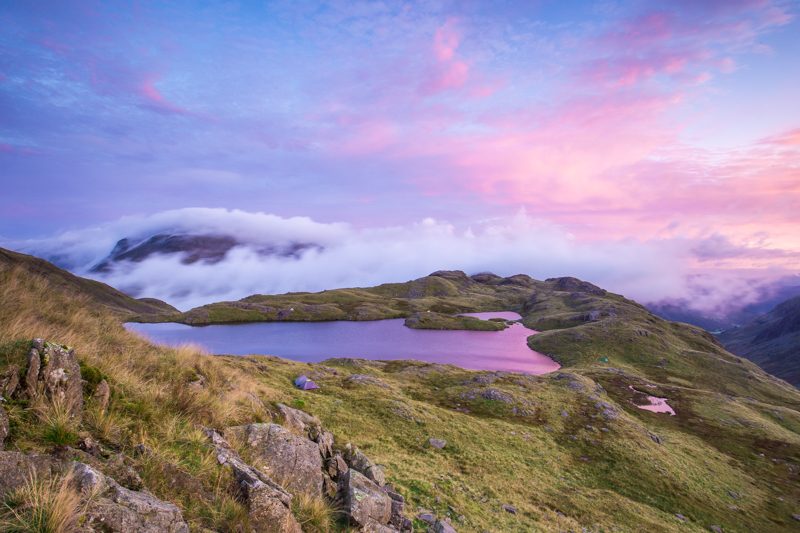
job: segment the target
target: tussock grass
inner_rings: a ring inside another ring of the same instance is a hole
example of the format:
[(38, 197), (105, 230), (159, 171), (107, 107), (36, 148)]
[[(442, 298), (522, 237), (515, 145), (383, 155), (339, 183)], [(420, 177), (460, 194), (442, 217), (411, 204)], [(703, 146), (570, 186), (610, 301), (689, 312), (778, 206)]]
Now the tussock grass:
[[(25, 339), (40, 337), (74, 346), (89, 382), (107, 379), (113, 394), (107, 415), (88, 410), (80, 429), (133, 458), (148, 491), (181, 507), (193, 530), (247, 531), (247, 509), (230, 495), (231, 473), (218, 465), (199, 428), (222, 427), (269, 419), (272, 401), (295, 405), (319, 417), (341, 446), (350, 440), (386, 469), (390, 482), (406, 497), (410, 515), (422, 507), (451, 518), (457, 530), (529, 531), (588, 530), (597, 531), (701, 531), (716, 523), (731, 531), (791, 531), (794, 502), (800, 501), (800, 485), (792, 471), (800, 461), (800, 396), (795, 390), (771, 381), (746, 364), (738, 364), (704, 336), (644, 316), (591, 323), (532, 337), (534, 347), (559, 356), (586, 391), (576, 391), (551, 377), (496, 376), (490, 386), (513, 396), (515, 404), (462, 396), (477, 387), (472, 372), (417, 363), (328, 362), (335, 371), (319, 377), (320, 391), (298, 392), (290, 380), (310, 370), (309, 364), (262, 357), (212, 357), (193, 346), (157, 347), (126, 331), (115, 317), (89, 304), (88, 298), (60, 290), (46, 280), (23, 271), (0, 268), (0, 366), (24, 363)], [(26, 451), (52, 448), (34, 428), (39, 423), (24, 407), (13, 403), (6, 407), (12, 422), (10, 447)], [(311, 498), (295, 493), (294, 510), (308, 532), (335, 529), (336, 511)], [(628, 385), (655, 382), (679, 413), (674, 417), (645, 412), (632, 405)], [(391, 388), (345, 386), (343, 379), (351, 373), (374, 374)], [(535, 304), (565, 315), (552, 319), (562, 325), (571, 321), (573, 310), (555, 298)], [(388, 285), (373, 290), (373, 303), (404, 294), (408, 287)], [(592, 394), (614, 406), (620, 415), (611, 421), (601, 418)], [(351, 291), (308, 298), (337, 299), (354, 308), (362, 295)], [(463, 303), (456, 296), (448, 305), (493, 305), (497, 299), (488, 293)], [(423, 294), (453, 291), (450, 282), (416, 288)], [(444, 438), (448, 444), (442, 451), (423, 446), (429, 437)], [(596, 362), (598, 353), (608, 355), (621, 375)], [(620, 314), (638, 312), (634, 305), (618, 298)], [(504, 503), (518, 507), (516, 516), (501, 510)], [(231, 442), (247, 460), (247, 446)], [(134, 454), (137, 444), (146, 444), (147, 454)], [(650, 331), (649, 337), (632, 333), (632, 328)], [(690, 518), (686, 525), (675, 518), (676, 512)], [(666, 369), (658, 366), (662, 356), (669, 359)], [(743, 496), (732, 502), (728, 489)], [(658, 445), (649, 435), (656, 434), (664, 441)], [(522, 405), (530, 414), (514, 413)]]
[(342, 513), (337, 510), (331, 503), (324, 498), (318, 495), (313, 495), (301, 492), (294, 495), (292, 502), (292, 511), (305, 533), (329, 533), (336, 530), (337, 520), (342, 517)]
[(0, 531), (11, 533), (68, 533), (75, 530), (81, 512), (81, 497), (71, 485), (71, 475), (46, 479), (40, 479), (34, 470), (28, 474), (25, 485), (8, 495), (4, 503), (5, 508), (0, 516)]

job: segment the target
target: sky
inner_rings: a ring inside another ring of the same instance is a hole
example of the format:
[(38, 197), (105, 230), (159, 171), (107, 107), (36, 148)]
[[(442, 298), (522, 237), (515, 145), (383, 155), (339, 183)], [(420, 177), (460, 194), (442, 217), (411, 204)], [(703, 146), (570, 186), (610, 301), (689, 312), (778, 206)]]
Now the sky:
[[(162, 220), (189, 229), (206, 214), (222, 228), (243, 218), (254, 224), (286, 220), (289, 234), (306, 231), (307, 222), (346, 248), (367, 246), (363, 255), (378, 254), (394, 243), (407, 243), (407, 254), (431, 231), (440, 235), (432, 258), (457, 268), (509, 270), (511, 266), (541, 277), (558, 268), (649, 299), (696, 296), (725, 286), (728, 298), (743, 282), (800, 273), (800, 3), (781, 0), (558, 1), (302, 2), (118, 2), (77, 1), (0, 3), (0, 242), (18, 249), (51, 250), (68, 242), (79, 256), (104, 253), (87, 236), (103, 233), (105, 243)], [(404, 270), (378, 269), (383, 277), (424, 273), (422, 260)], [(501, 242), (506, 247), (480, 259), (479, 250)], [(340, 275), (323, 281), (347, 283), (361, 279)], [(709, 280), (699, 294), (688, 289), (699, 279)], [(275, 265), (261, 265), (253, 274), (275, 273)], [(260, 288), (256, 281), (226, 295)], [(266, 288), (306, 287), (289, 281)], [(325, 268), (324, 261), (315, 261), (308, 275)], [(512, 230), (513, 238), (492, 237)]]

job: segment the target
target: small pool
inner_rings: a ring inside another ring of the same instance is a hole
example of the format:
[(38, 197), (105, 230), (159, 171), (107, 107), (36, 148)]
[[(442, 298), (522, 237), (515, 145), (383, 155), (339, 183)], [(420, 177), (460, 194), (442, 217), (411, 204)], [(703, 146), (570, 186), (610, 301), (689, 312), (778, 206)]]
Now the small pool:
[[(412, 359), (435, 363), (453, 364), (465, 368), (479, 370), (499, 370), (541, 374), (557, 370), (560, 365), (546, 356), (527, 347), (527, 338), (536, 332), (516, 323), (501, 331), (418, 330), (405, 327), (403, 319), (371, 321), (289, 322), (268, 322), (215, 325), (196, 327), (173, 323), (148, 324), (128, 323), (127, 328), (157, 343), (172, 345), (191, 343), (199, 345), (214, 354), (241, 355), (272, 355), (304, 362), (318, 362), (329, 358), (348, 357), (383, 360)], [(522, 317), (512, 312), (491, 312), (487, 313), (464, 313), (481, 319), (498, 318), (517, 320)]]

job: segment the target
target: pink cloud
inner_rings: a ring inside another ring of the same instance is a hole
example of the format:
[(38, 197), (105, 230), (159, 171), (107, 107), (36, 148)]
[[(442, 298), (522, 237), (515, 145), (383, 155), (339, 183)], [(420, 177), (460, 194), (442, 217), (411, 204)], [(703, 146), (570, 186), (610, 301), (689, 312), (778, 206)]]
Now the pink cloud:
[(420, 92), (427, 97), (441, 92), (463, 87), (469, 78), (470, 70), (470, 65), (456, 55), (457, 50), (461, 43), (462, 36), (457, 27), (456, 19), (450, 19), (436, 30), (432, 47), (433, 55), (436, 61), (430, 68), (427, 78), (421, 83)]

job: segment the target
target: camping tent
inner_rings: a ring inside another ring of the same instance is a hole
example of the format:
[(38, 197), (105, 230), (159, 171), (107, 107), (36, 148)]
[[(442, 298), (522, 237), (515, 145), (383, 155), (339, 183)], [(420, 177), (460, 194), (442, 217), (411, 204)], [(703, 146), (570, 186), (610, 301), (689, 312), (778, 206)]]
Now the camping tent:
[(295, 379), (294, 384), (298, 389), (305, 390), (309, 390), (318, 389), (319, 387), (315, 382), (303, 374)]

